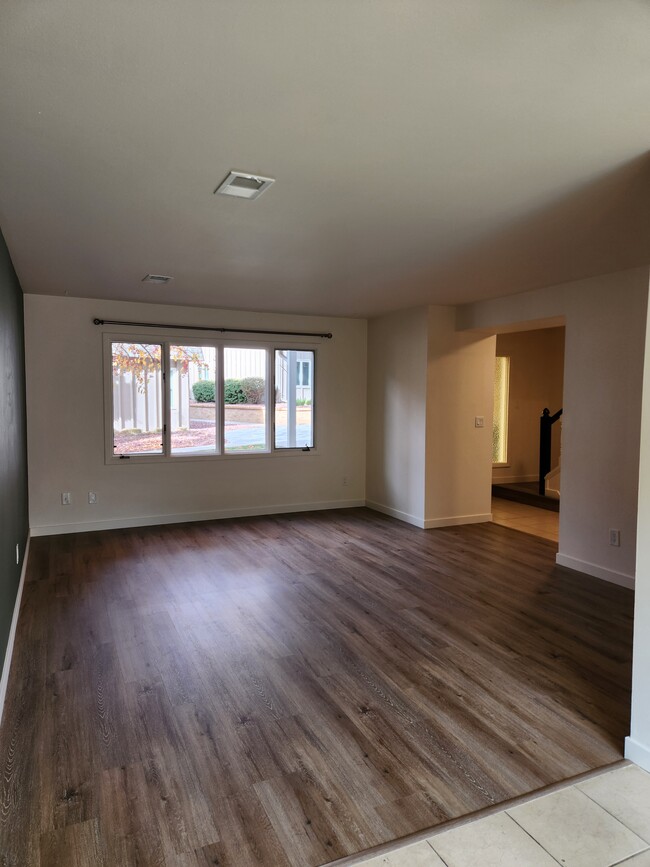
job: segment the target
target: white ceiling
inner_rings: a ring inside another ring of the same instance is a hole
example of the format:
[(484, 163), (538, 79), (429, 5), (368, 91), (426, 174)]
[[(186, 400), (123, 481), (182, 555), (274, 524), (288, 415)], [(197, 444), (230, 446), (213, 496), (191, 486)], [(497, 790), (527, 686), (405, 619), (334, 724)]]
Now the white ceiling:
[[(650, 0), (181, 0), (3, 0), (0, 19), (0, 222), (25, 292), (265, 310), (363, 316), (420, 303), (458, 303), (650, 262), (650, 255), (650, 49)], [(273, 177), (277, 182), (253, 203), (212, 193), (232, 168)], [(148, 271), (175, 276), (166, 288), (139, 282)]]

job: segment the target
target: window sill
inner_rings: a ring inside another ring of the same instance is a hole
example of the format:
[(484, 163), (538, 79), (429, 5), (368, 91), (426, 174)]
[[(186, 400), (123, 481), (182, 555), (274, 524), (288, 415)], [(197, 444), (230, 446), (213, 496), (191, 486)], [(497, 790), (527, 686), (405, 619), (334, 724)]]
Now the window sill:
[(105, 465), (120, 465), (144, 464), (161, 465), (173, 463), (204, 462), (239, 460), (260, 460), (319, 456), (319, 452), (314, 448), (307, 451), (298, 448), (294, 449), (278, 450), (271, 452), (236, 452), (224, 454), (180, 455), (165, 456), (161, 455), (141, 455), (124, 458), (110, 456), (105, 458)]

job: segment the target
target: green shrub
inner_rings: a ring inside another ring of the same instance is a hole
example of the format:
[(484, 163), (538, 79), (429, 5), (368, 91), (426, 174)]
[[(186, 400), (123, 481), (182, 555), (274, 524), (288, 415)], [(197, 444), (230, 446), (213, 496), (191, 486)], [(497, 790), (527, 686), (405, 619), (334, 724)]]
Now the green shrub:
[[(242, 380), (228, 379), (224, 381), (224, 404), (261, 404), (264, 398), (265, 384), (263, 378), (249, 377)], [(194, 384), (192, 388), (195, 401), (200, 402), (215, 402), (215, 382), (208, 380), (202, 380)]]
[(265, 385), (264, 379), (257, 377), (248, 377), (241, 380), (241, 388), (245, 396), (245, 402), (249, 404), (258, 404), (262, 403), (264, 399)]
[(240, 404), (246, 402), (246, 397), (242, 388), (242, 383), (240, 380), (232, 379), (228, 379), (224, 381), (224, 404)]
[(215, 402), (215, 382), (211, 380), (202, 380), (195, 383), (192, 387), (194, 398), (197, 402)]

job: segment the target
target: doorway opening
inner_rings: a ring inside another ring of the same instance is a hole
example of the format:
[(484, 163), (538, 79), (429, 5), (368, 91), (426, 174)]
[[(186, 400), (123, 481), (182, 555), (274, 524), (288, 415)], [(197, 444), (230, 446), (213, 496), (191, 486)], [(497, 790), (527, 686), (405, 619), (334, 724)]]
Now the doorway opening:
[(559, 326), (497, 334), (496, 342), (492, 470), (492, 521), (559, 543), (559, 513), (561, 498), (561, 427), (562, 423), (565, 327)]

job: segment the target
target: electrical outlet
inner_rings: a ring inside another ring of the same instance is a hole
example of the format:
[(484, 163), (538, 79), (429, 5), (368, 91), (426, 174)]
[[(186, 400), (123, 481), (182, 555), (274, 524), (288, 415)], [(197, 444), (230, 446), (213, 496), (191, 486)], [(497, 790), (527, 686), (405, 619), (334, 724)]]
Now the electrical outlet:
[(71, 493), (69, 492), (62, 492), (61, 497), (61, 501), (62, 505), (70, 505), (71, 503)]
[(345, 476), (343, 477), (342, 478), (342, 486), (347, 486), (348, 484), (348, 478), (349, 477)]
[(609, 529), (609, 542), (610, 546), (620, 547), (620, 529)]
[(16, 546), (16, 565), (19, 565), (20, 559), (20, 550), (19, 543), (17, 543)]
[(91, 504), (96, 504), (97, 500), (97, 495), (96, 493), (91, 491), (92, 492), (88, 492), (88, 503)]
[(475, 419), (475, 427), (478, 428), (483, 428), (485, 424), (484, 417), (482, 416), (476, 416)]

